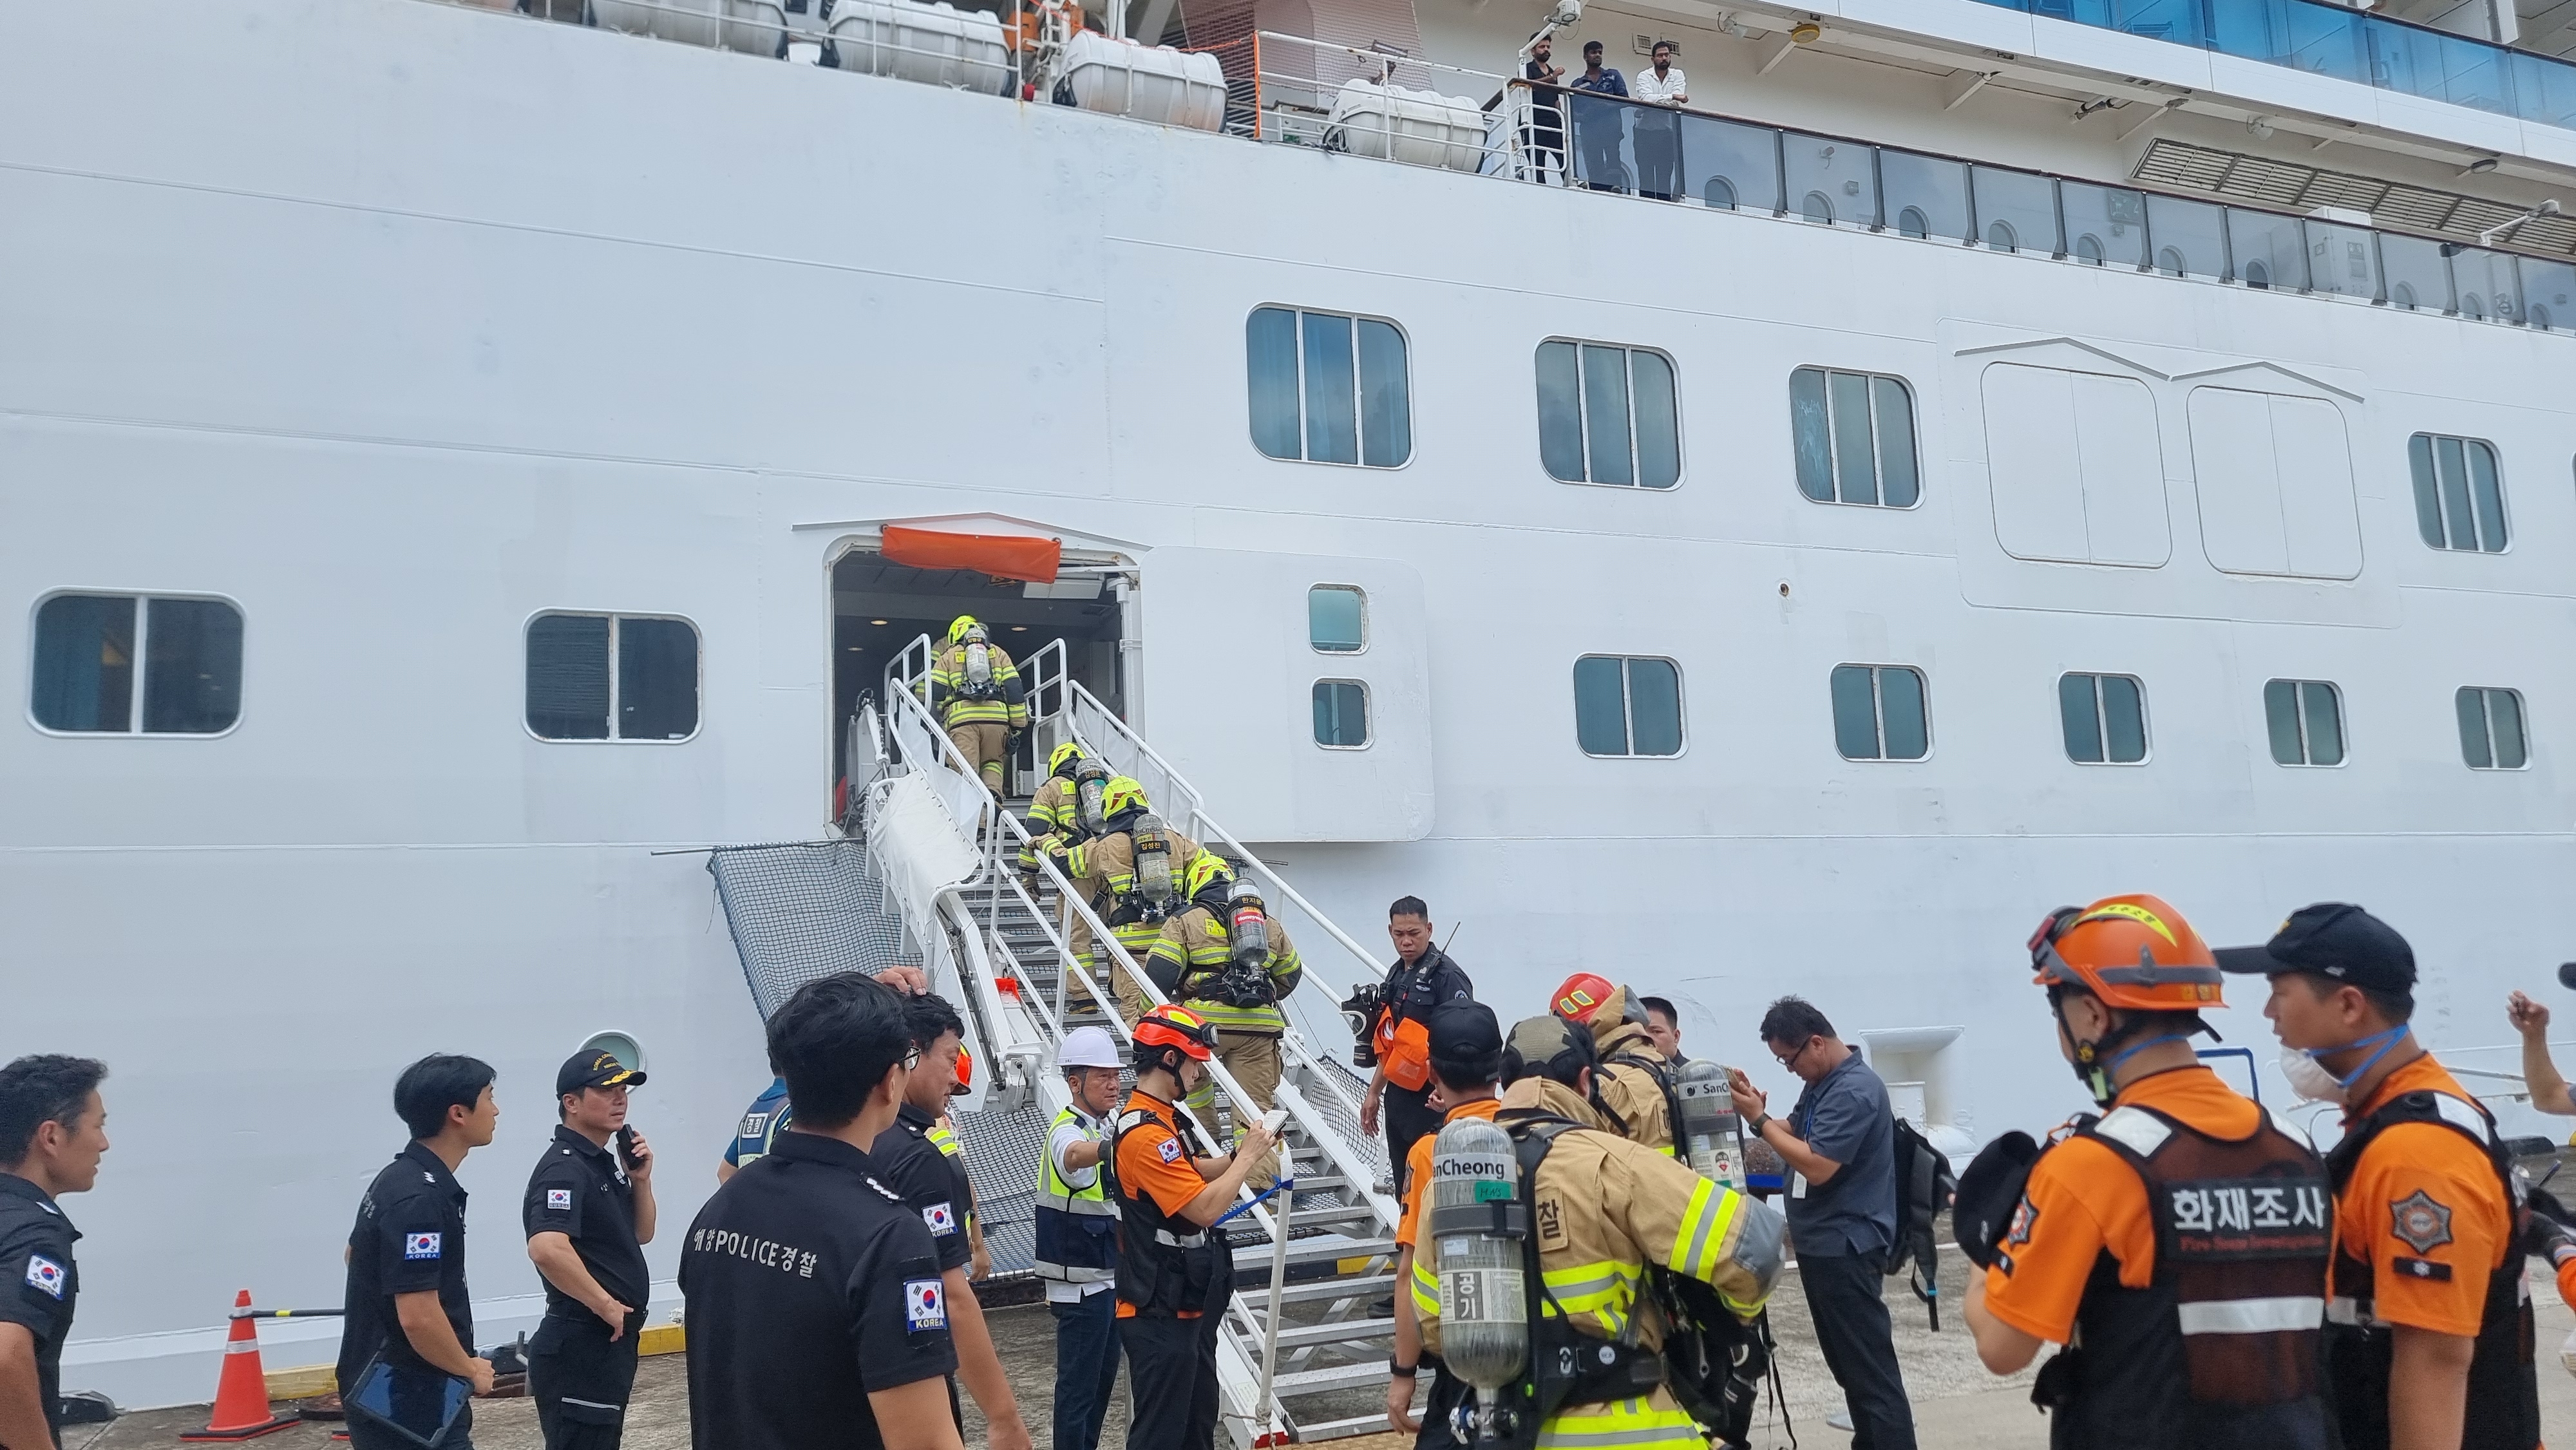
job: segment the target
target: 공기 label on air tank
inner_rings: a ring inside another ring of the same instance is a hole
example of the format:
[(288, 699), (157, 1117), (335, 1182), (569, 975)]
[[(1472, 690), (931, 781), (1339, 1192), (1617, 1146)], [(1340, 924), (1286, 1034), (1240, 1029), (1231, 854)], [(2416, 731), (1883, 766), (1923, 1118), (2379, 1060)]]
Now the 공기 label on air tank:
[(1524, 1274), (1516, 1269), (1478, 1268), (1448, 1270), (1441, 1272), (1441, 1317), (1444, 1324), (1519, 1322), (1525, 1318)]

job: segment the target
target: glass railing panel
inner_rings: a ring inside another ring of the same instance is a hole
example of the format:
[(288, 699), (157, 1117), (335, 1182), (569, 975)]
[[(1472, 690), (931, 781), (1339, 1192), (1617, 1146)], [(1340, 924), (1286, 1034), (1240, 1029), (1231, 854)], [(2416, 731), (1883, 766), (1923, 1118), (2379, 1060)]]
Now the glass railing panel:
[(1684, 195), (1707, 206), (1768, 212), (1781, 211), (1781, 184), (1776, 131), (1702, 116), (1685, 114), (1680, 118), (1682, 186)]
[(2374, 301), (2381, 297), (2379, 272), (2372, 231), (2363, 227), (2311, 218), (2304, 222), (2310, 288), (2314, 291)]
[(1981, 166), (1971, 166), (1971, 195), (1978, 239), (1992, 248), (2048, 255), (2061, 255), (2064, 250), (2058, 229), (2054, 182), (2048, 176)]
[(2440, 243), (2419, 238), (2383, 233), (2379, 238), (2380, 264), (2386, 280), (2388, 300), (2395, 307), (2446, 313), (2454, 309), (2449, 268)]
[(1792, 132), (1781, 135), (1789, 211), (1808, 220), (1875, 226), (1879, 221), (1877, 185), (1870, 146)]
[(2297, 291), (2306, 288), (2306, 252), (2298, 218), (2231, 207), (2226, 209), (2229, 244), (2236, 279), (2252, 287)]
[(2107, 27), (2135, 35), (2199, 47), (2206, 42), (2206, 25), (2202, 0), (2107, 0), (2110, 11)]
[(2510, 57), (2517, 114), (2525, 119), (2576, 130), (2576, 66), (2518, 50)]
[(2518, 259), (2522, 295), (2525, 300), (2525, 319), (2530, 326), (2558, 330), (2576, 329), (2576, 265), (2544, 261), (2526, 256)]
[(2061, 182), (2059, 187), (2069, 255), (2082, 262), (2136, 268), (2147, 265), (2147, 199), (2143, 193), (2085, 183)]
[(2458, 311), (2465, 317), (2502, 322), (2522, 321), (2520, 289), (2512, 254), (2462, 247), (2451, 259)]
[(1569, 90), (1564, 93), (1564, 112), (1571, 131), (1572, 171), (1576, 183), (1598, 191), (1633, 191), (1637, 174), (1629, 121), (1632, 107), (1611, 99)]
[(2232, 275), (2228, 263), (2225, 210), (2221, 205), (2189, 201), (2161, 195), (2147, 197), (2149, 229), (2155, 252), (2154, 265), (2165, 274), (2222, 280)]
[(2279, 9), (2285, 48), (2274, 62), (2307, 72), (2360, 84), (2372, 84), (2369, 47), (2364, 27), (2366, 17), (2338, 6), (2299, 3), (2295, 0), (2270, 0)]
[(2504, 49), (2437, 31), (2375, 19), (2364, 19), (2377, 84), (2399, 92), (2503, 114), (2513, 114), (2509, 93), (2510, 75), (2504, 63)]
[(1887, 224), (1902, 235), (1967, 241), (1974, 237), (1964, 162), (1881, 148), (1878, 154), (1880, 182)]

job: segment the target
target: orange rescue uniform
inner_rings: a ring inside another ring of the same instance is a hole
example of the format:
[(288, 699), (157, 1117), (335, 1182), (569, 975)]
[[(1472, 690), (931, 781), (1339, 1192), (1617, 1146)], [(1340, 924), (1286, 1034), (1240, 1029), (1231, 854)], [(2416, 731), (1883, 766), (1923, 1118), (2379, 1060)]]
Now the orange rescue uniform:
[[(1175, 1115), (1177, 1108), (1141, 1090), (1134, 1090), (1121, 1112), (1144, 1108), (1155, 1116), (1119, 1134), (1115, 1173), (1123, 1193), (1149, 1195), (1166, 1216), (1177, 1218), (1206, 1185), (1186, 1144), (1160, 1121)], [(1136, 1306), (1122, 1300), (1117, 1309), (1118, 1318), (1135, 1318)], [(1177, 1316), (1186, 1319), (1200, 1317), (1202, 1310), (1182, 1307)]]
[[(2364, 1149), (2337, 1201), (2337, 1236), (2341, 1251), (2372, 1266), (2373, 1315), (2377, 1321), (2469, 1338), (2479, 1334), (2490, 1274), (2520, 1272), (2522, 1255), (2508, 1250), (2515, 1236), (2513, 1212), (2488, 1158), (2462, 1134), (2437, 1123), (2402, 1123), (2389, 1127)], [(2366, 1102), (2350, 1105), (2346, 1123), (2359, 1123), (2382, 1105), (2407, 1092), (2432, 1091), (2473, 1103), (2475, 1098), (2428, 1053), (2388, 1073)]]

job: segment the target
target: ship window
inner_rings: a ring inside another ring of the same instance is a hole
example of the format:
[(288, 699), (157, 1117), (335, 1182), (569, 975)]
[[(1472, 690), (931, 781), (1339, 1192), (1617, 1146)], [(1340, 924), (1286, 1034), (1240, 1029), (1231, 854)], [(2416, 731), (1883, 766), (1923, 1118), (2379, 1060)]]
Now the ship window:
[(2071, 673), (2060, 676), (2059, 697), (2064, 745), (2070, 761), (2086, 764), (2139, 764), (2147, 757), (2142, 683), (2133, 676)]
[(1318, 680), (1312, 688), (1313, 736), (1319, 746), (1338, 749), (1357, 749), (1367, 746), (1370, 737), (1367, 688), (1363, 683), (1347, 680)]
[(2464, 760), (2471, 769), (2520, 770), (2529, 764), (2522, 697), (2512, 689), (2465, 687), (2456, 692), (2455, 701)]
[(1920, 497), (1911, 397), (1901, 378), (1803, 367), (1793, 371), (1791, 382), (1793, 440), (1799, 488), (1812, 501), (1911, 508)]
[(2339, 766), (2345, 758), (2345, 733), (2338, 688), (2329, 682), (2278, 680), (2268, 681), (2263, 692), (2272, 759), (2284, 766)]
[(1652, 657), (1583, 656), (1575, 662), (1573, 678), (1578, 742), (1585, 754), (1601, 757), (1668, 757), (1682, 753), (1683, 723), (1678, 664), (1668, 659)]
[(2409, 454), (2420, 534), (2428, 545), (2437, 549), (2502, 552), (2507, 544), (2498, 461), (2492, 445), (2480, 440), (2417, 433), (2410, 439)]
[(1834, 207), (1831, 199), (1822, 192), (1809, 191), (1802, 201), (1802, 215), (1805, 220), (1829, 224), (1835, 220)]
[(1908, 206), (1899, 211), (1898, 228), (1900, 235), (1910, 238), (1923, 239), (1929, 236), (1930, 222), (1921, 207)]
[[(70, 733), (169, 735), (215, 735), (228, 731), (239, 721), (244, 619), (233, 603), (215, 599), (64, 592), (43, 600), (36, 612), (30, 711), (41, 728)], [(135, 688), (139, 660), (142, 688)]]
[(1659, 352), (1601, 344), (1551, 340), (1538, 346), (1536, 361), (1538, 412), (1542, 462), (1551, 476), (1565, 482), (1671, 488), (1680, 474), (1676, 388), (1671, 360)]
[(1848, 760), (1920, 760), (1928, 754), (1928, 716), (1925, 681), (1920, 671), (1904, 666), (1839, 665), (1832, 671), (1830, 686), (1837, 749)]
[(1358, 653), (1365, 647), (1365, 595), (1356, 587), (1317, 584), (1309, 590), (1309, 626), (1311, 647), (1319, 652), (1338, 653)]
[(2261, 290), (2268, 290), (2270, 286), (2270, 275), (2268, 265), (2263, 260), (2251, 260), (2246, 263), (2244, 269), (2244, 282), (2250, 288)]
[(1278, 459), (1392, 468), (1408, 462), (1411, 450), (1407, 340), (1391, 322), (1370, 318), (1263, 306), (1252, 313), (1247, 324), (1247, 365), (1251, 429), (1256, 448)]
[(530, 620), (526, 641), (526, 724), (531, 733), (545, 740), (680, 741), (693, 736), (699, 723), (700, 657), (698, 630), (684, 619), (643, 616), (549, 613)]

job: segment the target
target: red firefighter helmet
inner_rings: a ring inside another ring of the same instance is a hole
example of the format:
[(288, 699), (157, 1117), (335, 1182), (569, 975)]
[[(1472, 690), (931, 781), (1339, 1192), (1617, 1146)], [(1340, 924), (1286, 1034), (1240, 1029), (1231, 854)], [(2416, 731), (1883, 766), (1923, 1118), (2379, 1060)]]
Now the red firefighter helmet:
[(1579, 972), (1567, 978), (1556, 990), (1552, 998), (1552, 1011), (1558, 1016), (1574, 1022), (1588, 1024), (1596, 1012), (1609, 1001), (1616, 989), (1607, 979), (1589, 972)]

